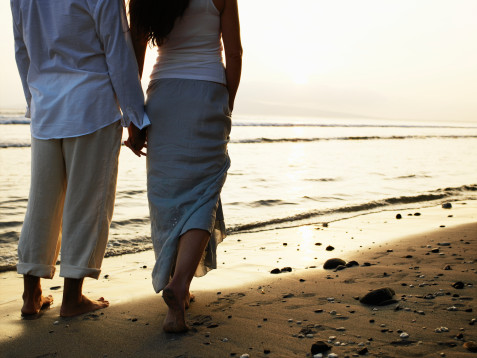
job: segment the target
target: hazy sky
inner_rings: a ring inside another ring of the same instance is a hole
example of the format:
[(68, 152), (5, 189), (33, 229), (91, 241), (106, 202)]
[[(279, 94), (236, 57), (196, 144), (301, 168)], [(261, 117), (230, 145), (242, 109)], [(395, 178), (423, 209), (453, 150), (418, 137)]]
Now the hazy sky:
[[(243, 77), (234, 113), (242, 115), (290, 115), (320, 117), (368, 117), (377, 118), (467, 121), (477, 123), (477, 0), (239, 0), (244, 52)], [(1, 70), (0, 93), (0, 108), (20, 108), (25, 105), (14, 58), (9, 1), (0, 0), (0, 60)], [(154, 59), (154, 52), (150, 51), (147, 65), (151, 66)]]

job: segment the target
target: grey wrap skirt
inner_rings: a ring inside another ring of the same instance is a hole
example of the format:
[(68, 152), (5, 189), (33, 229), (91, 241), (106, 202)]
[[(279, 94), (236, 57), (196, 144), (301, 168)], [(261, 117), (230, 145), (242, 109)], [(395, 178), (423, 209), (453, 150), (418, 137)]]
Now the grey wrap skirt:
[(151, 224), (151, 233), (156, 259), (152, 275), (153, 286), (156, 292), (160, 292), (168, 283), (175, 263), (180, 236), (193, 228), (207, 231), (212, 235), (195, 274), (199, 276), (205, 275), (209, 270), (216, 268), (216, 247), (225, 238), (225, 228), (220, 200), (220, 195), (230, 163), (227, 148), (231, 126), (231, 119), (228, 104), (228, 93), (225, 86), (208, 81), (181, 79), (161, 79), (151, 83), (147, 92), (146, 110), (151, 122), (148, 132), (147, 165), (147, 182)]

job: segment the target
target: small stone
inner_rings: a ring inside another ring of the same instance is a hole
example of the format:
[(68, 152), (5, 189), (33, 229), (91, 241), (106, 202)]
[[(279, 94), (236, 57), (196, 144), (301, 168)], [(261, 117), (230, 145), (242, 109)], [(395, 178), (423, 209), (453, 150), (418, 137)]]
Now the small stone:
[(421, 213), (417, 212), (413, 214), (415, 215), (413, 216), (421, 216)]
[(272, 270), (269, 272), (272, 274), (279, 274), (281, 272), (279, 268), (276, 268)]
[(465, 348), (471, 352), (476, 353), (477, 351), (477, 344), (475, 342), (471, 341), (463, 343), (463, 347)]
[(401, 219), (402, 217), (402, 215), (401, 214), (397, 214), (396, 217), (396, 219)]
[(264, 354), (269, 354), (271, 351), (268, 349), (264, 349)]
[(350, 267), (359, 266), (359, 263), (357, 261), (353, 260), (351, 261), (348, 262), (348, 264), (347, 262), (345, 266), (349, 268)]
[(443, 203), (442, 206), (442, 208), (446, 209), (450, 209), (452, 208), (452, 204), (450, 203)]
[(330, 245), (326, 247), (326, 251), (333, 251), (335, 248), (332, 246)]
[(341, 265), (342, 266), (346, 265), (346, 261), (338, 258), (333, 258), (325, 261), (324, 265), (323, 263), (323, 268), (326, 270), (331, 270), (336, 268)]
[[(326, 343), (322, 341), (318, 341), (314, 343), (311, 348), (311, 354), (314, 355), (319, 353), (323, 353), (331, 349), (331, 346), (330, 346)], [(328, 356), (329, 358), (329, 355)]]
[(55, 321), (54, 320), (53, 325), (59, 325), (59, 321)]
[(346, 331), (346, 328), (344, 327), (340, 327), (336, 328), (336, 331)]
[(456, 289), (462, 289), (466, 286), (465, 285), (463, 282), (459, 281), (456, 282), (451, 285)]
[(249, 358), (250, 357), (249, 354), (243, 354), (239, 357), (242, 358)]
[(367, 347), (365, 347), (360, 349), (359, 349), (357, 353), (359, 354), (357, 355), (365, 355), (369, 352), (368, 351)]
[(61, 286), (54, 286), (49, 288), (51, 289), (49, 290), (57, 290), (61, 288)]
[(404, 340), (409, 338), (409, 334), (405, 332), (404, 332), (400, 334), (400, 338)]
[(386, 287), (387, 288), (382, 288), (370, 291), (363, 297), (360, 300), (361, 303), (371, 305), (379, 305), (392, 300), (392, 298), (395, 294), (395, 292), (392, 288)]
[(290, 267), (284, 267), (279, 271), (282, 272), (292, 272), (292, 268)]
[(330, 353), (329, 355), (328, 353), (328, 358), (338, 358), (338, 354), (334, 353)]

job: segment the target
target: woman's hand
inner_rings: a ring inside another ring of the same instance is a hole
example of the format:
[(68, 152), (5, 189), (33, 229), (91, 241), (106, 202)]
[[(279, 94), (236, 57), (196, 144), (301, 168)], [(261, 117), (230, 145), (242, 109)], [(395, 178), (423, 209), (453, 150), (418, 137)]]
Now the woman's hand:
[(132, 122), (128, 128), (129, 138), (123, 143), (134, 152), (133, 153), (139, 157), (148, 155), (142, 148), (147, 148), (147, 127), (141, 130), (136, 127)]

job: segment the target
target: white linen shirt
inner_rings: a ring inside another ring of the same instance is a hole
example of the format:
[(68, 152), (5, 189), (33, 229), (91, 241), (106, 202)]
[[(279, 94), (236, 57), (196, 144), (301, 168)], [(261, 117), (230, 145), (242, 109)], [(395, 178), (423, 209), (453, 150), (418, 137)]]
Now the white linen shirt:
[(131, 121), (140, 129), (150, 124), (149, 120), (144, 112), (144, 96), (139, 80), (138, 71), (126, 16), (124, 0), (11, 0), (11, 5), (15, 43), (15, 55), (27, 104), (26, 117), (31, 117), (31, 135), (39, 139), (47, 139), (75, 137), (92, 133), (120, 119), (123, 126), (128, 126)]

